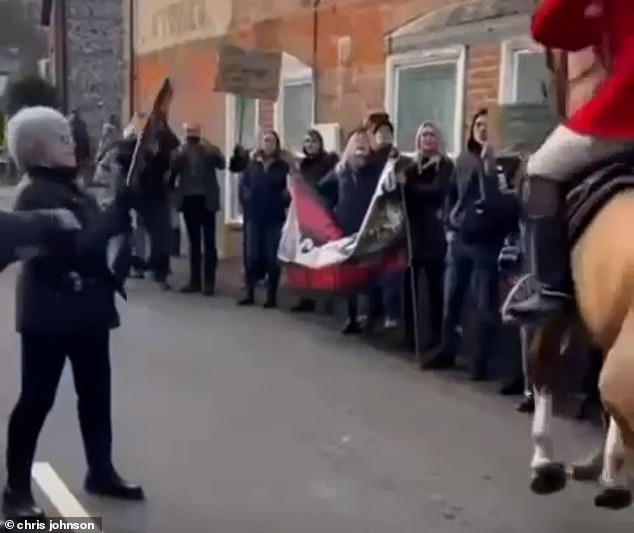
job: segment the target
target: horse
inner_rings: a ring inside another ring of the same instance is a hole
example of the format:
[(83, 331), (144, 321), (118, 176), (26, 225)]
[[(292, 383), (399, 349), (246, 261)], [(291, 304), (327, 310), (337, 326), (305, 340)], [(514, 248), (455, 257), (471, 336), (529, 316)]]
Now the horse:
[[(558, 314), (539, 325), (530, 350), (534, 385), (535, 409), (532, 426), (533, 454), (531, 462), (532, 475), (531, 488), (537, 494), (549, 494), (560, 491), (567, 485), (567, 474), (564, 464), (555, 460), (553, 436), (551, 432), (553, 413), (554, 370), (561, 351), (562, 340), (572, 327), (580, 325), (596, 348), (594, 356), (600, 358), (601, 369), (598, 386), (603, 407), (605, 411), (604, 422), (607, 432), (604, 443), (601, 478), (602, 490), (595, 498), (595, 506), (612, 509), (621, 509), (632, 504), (630, 484), (634, 475), (634, 358), (629, 352), (629, 346), (634, 345), (634, 243), (626, 229), (634, 226), (634, 166), (614, 160), (598, 165), (579, 182), (588, 184), (593, 174), (604, 173), (603, 184), (622, 182), (622, 186), (607, 193), (594, 211), (586, 214), (586, 222), (573, 244), (570, 256), (571, 273), (575, 288), (576, 312)], [(547, 65), (553, 76), (555, 101), (560, 117), (566, 116), (566, 91), (569, 84), (565, 54), (557, 58), (550, 50), (547, 54)], [(580, 465), (573, 477), (592, 478), (599, 463), (596, 454), (588, 464)]]

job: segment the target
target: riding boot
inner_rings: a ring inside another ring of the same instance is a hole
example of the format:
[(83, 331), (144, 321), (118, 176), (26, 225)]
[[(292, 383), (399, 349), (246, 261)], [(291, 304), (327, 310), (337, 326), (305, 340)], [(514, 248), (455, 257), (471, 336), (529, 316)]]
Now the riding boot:
[(527, 233), (529, 257), (533, 259), (533, 273), (540, 285), (539, 291), (510, 307), (509, 313), (516, 318), (523, 321), (539, 320), (565, 310), (572, 303), (573, 285), (570, 272), (570, 253), (565, 219), (563, 215), (564, 201), (561, 185), (557, 182), (535, 177), (531, 186), (535, 182), (538, 198), (532, 201), (543, 204), (532, 215), (530, 211), (536, 208), (529, 206), (529, 225)]

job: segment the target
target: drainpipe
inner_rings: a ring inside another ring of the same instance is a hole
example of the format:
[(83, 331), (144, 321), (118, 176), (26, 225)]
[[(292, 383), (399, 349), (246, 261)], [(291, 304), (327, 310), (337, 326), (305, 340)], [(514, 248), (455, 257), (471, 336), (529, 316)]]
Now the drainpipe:
[(319, 81), (318, 66), (318, 45), (319, 23), (319, 7), (321, 3), (321, 0), (314, 0), (313, 7), (313, 39), (312, 62), (313, 66), (312, 70), (313, 84), (313, 122), (318, 122), (318, 111), (319, 89), (318, 85)]
[(128, 45), (129, 51), (129, 97), (128, 99), (130, 120), (133, 116), (135, 111), (135, 100), (136, 90), (135, 83), (136, 79), (135, 74), (135, 19), (134, 0), (129, 0), (129, 41)]
[(55, 4), (58, 6), (55, 28), (54, 39), (60, 46), (59, 57), (59, 67), (58, 72), (61, 78), (55, 82), (59, 82), (62, 109), (67, 115), (70, 105), (68, 87), (68, 53), (67, 30), (67, 9), (66, 0), (56, 0)]

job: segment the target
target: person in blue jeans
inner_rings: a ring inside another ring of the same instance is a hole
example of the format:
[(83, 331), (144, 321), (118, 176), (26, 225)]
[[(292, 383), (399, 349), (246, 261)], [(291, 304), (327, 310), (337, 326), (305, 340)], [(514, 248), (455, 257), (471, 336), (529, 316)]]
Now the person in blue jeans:
[(287, 178), (289, 171), (289, 164), (283, 159), (280, 139), (276, 132), (268, 131), (262, 135), (260, 146), (252, 156), (246, 156), (246, 152), (238, 147), (230, 164), (230, 170), (234, 172), (243, 172), (240, 184), (240, 196), (243, 207), (246, 230), (245, 236), (246, 268), (247, 287), (245, 296), (237, 303), (243, 307), (255, 304), (255, 290), (259, 280), (267, 275), (267, 293), (264, 308), (273, 308), (277, 307), (277, 295), (281, 272), (277, 257), (277, 253), (286, 216), (286, 211), (290, 203), (290, 195), (287, 189)]
[(478, 324), (473, 356), (472, 379), (478, 381), (488, 379), (489, 354), (493, 350), (499, 319), (499, 282), (497, 260), (505, 234), (493, 230), (491, 223), (487, 224), (485, 218), (491, 216), (491, 209), (486, 209), (487, 198), (496, 198), (500, 193), (497, 169), (487, 134), (487, 110), (480, 110), (473, 118), (466, 150), (461, 153), (456, 162), (454, 174), (451, 179), (447, 201), (447, 231), (448, 241), (441, 348), (434, 356), (423, 364), (426, 369), (454, 368), (459, 347), (459, 338), (457, 331), (460, 326), (465, 299), (469, 288), (473, 289)]

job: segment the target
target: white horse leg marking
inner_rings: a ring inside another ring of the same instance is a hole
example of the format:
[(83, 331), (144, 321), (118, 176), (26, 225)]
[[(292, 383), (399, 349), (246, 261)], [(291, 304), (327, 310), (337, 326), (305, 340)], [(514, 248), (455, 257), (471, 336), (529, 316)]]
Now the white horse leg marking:
[(534, 393), (535, 408), (532, 425), (532, 437), (534, 448), (533, 456), (530, 467), (534, 470), (539, 467), (548, 464), (553, 463), (554, 449), (552, 434), (553, 408), (553, 400), (552, 393), (541, 391), (535, 386)]
[(609, 427), (606, 438), (603, 465), (603, 470), (601, 476), (601, 483), (604, 488), (624, 487), (623, 464), (625, 453), (621, 432), (616, 423), (614, 418), (610, 418)]

